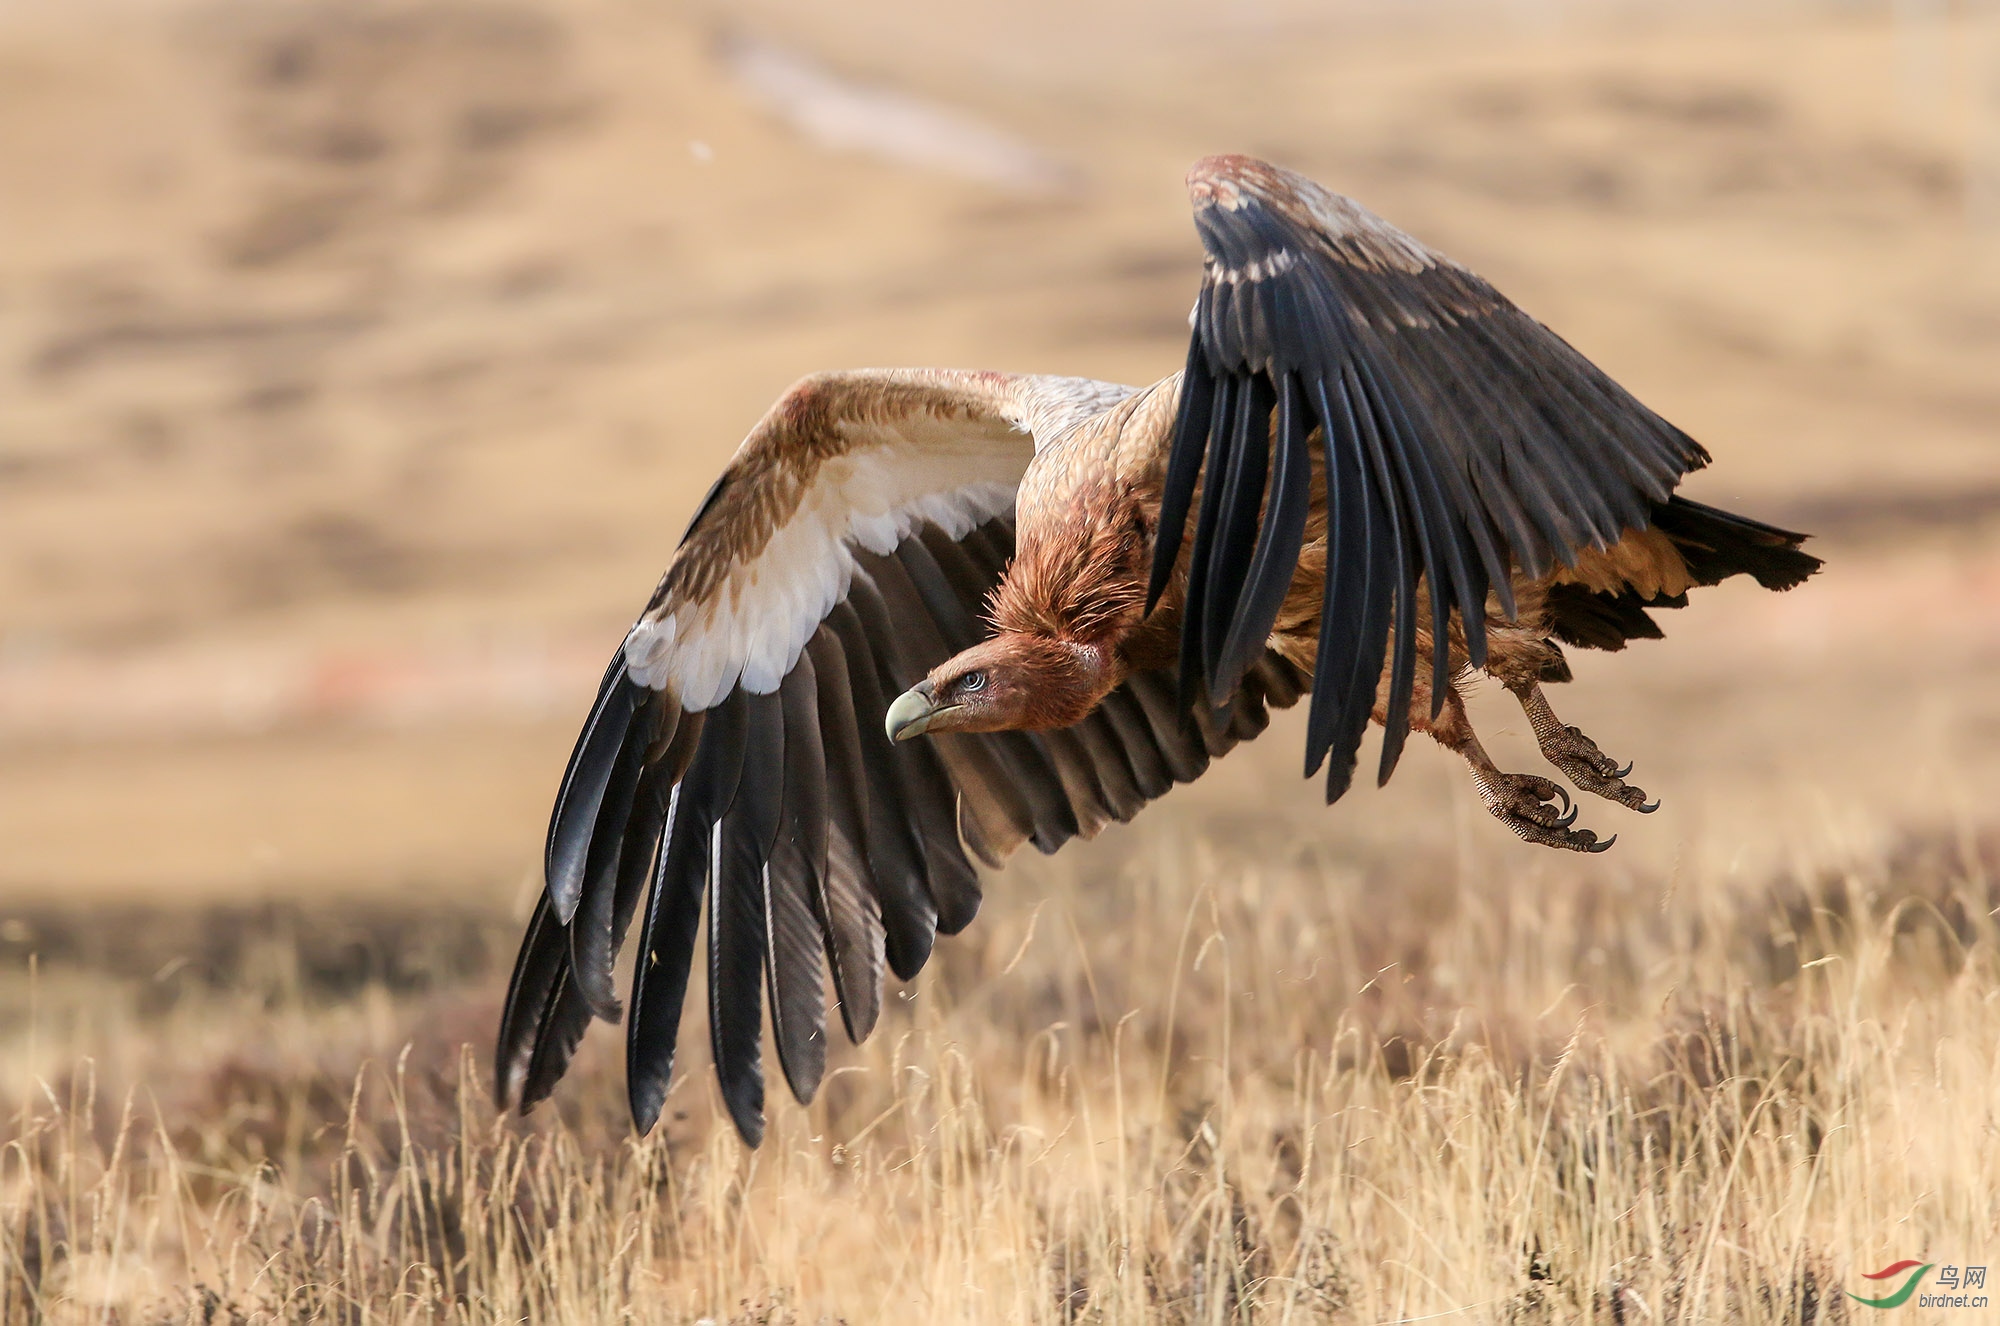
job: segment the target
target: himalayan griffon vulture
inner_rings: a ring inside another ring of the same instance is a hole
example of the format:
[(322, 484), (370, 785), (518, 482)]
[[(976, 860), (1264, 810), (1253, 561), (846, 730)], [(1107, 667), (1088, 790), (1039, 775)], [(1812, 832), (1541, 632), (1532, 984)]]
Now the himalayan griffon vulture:
[(1654, 808), (1619, 765), (1550, 710), (1541, 686), (1570, 678), (1561, 645), (1615, 650), (1661, 633), (1648, 609), (1682, 607), (1689, 589), (1746, 573), (1771, 590), (1793, 587), (1818, 567), (1795, 534), (1681, 498), (1672, 490), (1709, 455), (1477, 276), (1360, 207), (1298, 175), (1240, 155), (1200, 161), (1187, 180), (1206, 260), (1185, 369), (1143, 389), (1073, 378), (938, 369), (819, 373), (793, 386), (754, 428), (696, 514), (655, 592), (611, 662), (560, 786), (546, 845), (546, 885), (526, 934), (502, 1018), (496, 1068), (499, 1098), (527, 1107), (550, 1094), (592, 1017), (619, 1018), (612, 970), (631, 918), (644, 906), (627, 1032), (629, 1108), (643, 1132), (662, 1109), (704, 906), (713, 1055), (726, 1108), (752, 1146), (764, 1130), (761, 1025), (769, 998), (779, 1063), (796, 1098), (809, 1101), (824, 1072), (827, 977), (851, 1039), (867, 1037), (880, 1011), (884, 967), (908, 981), (980, 905), (976, 859), (995, 868), (1025, 842), (1047, 852), (1135, 814), (1308, 695), (1306, 772), (1325, 766), (1329, 802), (1347, 791), (1368, 721), (1385, 726), (1377, 779), (1387, 780), (1412, 728), (1462, 756), (1490, 813), (1530, 844), (1602, 851), (1552, 780), (1498, 770), (1469, 726), (1459, 688), (1477, 669), (1517, 696), (1547, 759), (1577, 787), (1643, 812)]

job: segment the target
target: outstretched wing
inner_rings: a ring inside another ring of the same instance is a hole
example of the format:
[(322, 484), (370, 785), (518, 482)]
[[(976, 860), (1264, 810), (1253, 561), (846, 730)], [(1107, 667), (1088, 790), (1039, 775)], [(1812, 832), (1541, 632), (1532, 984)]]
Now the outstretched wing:
[(1242, 156), (1199, 161), (1187, 179), (1206, 255), (1155, 551), (1149, 607), (1170, 580), (1198, 485), (1201, 491), (1186, 592), (1183, 656), (1212, 700), (1226, 695), (1262, 647), (1299, 561), (1314, 477), (1309, 435), (1321, 430), (1328, 517), (1328, 565), (1308, 726), (1307, 773), (1329, 755), (1328, 800), (1345, 792), (1393, 639), (1381, 779), (1387, 781), (1402, 747), (1415, 671), (1420, 579), (1428, 585), (1435, 704), (1446, 694), (1449, 618), (1457, 614), (1474, 664), (1485, 662), (1484, 615), (1489, 589), (1511, 616), (1510, 570), (1536, 576), (1647, 525), (1651, 508), (1708, 455), (1480, 278), (1351, 202), (1297, 175)]
[(612, 967), (630, 921), (646, 900), (628, 1030), (628, 1085), (634, 1122), (649, 1129), (665, 1098), (701, 913), (707, 906), (711, 1037), (722, 1093), (739, 1131), (754, 1145), (762, 1132), (761, 1020), (767, 996), (781, 1065), (795, 1095), (810, 1100), (824, 1070), (826, 981), (830, 975), (850, 1038), (867, 1036), (880, 1010), (883, 966), (907, 980), (925, 963), (935, 934), (963, 928), (977, 910), (980, 887), (965, 848), (994, 865), (1027, 841), (1046, 851), (1123, 818), (1265, 724), (1267, 706), (1296, 700), (1304, 679), (1276, 658), (1256, 665), (1229, 711), (1190, 733), (1174, 711), (1172, 676), (1137, 676), (1084, 723), (1058, 732), (945, 736), (896, 746), (882, 731), (887, 702), (939, 663), (981, 639), (983, 604), (1013, 555), (1013, 495), (1035, 446), (1129, 394), (1131, 389), (1082, 380), (913, 371), (829, 375), (801, 382), (758, 425), (704, 503), (653, 598), (610, 666), (561, 785), (548, 836), (545, 885), (516, 965), (495, 1056), (498, 1094), (527, 1108), (553, 1090), (592, 1017), (618, 1018)]

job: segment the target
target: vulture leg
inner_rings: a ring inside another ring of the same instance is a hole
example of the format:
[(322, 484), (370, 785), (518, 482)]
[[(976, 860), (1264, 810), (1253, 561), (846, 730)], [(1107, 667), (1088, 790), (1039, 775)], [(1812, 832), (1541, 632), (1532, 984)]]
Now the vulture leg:
[(1613, 800), (1643, 814), (1657, 810), (1658, 801), (1648, 801), (1644, 792), (1623, 782), (1632, 765), (1620, 766), (1579, 729), (1564, 725), (1550, 707), (1537, 681), (1528, 681), (1508, 684), (1528, 718), (1543, 755), (1569, 778), (1578, 789)]
[(1524, 841), (1555, 848), (1597, 853), (1611, 847), (1616, 837), (1600, 842), (1591, 830), (1569, 828), (1577, 815), (1566, 793), (1555, 782), (1535, 775), (1506, 773), (1496, 767), (1474, 733), (1455, 685), (1447, 691), (1436, 720), (1429, 720), (1428, 697), (1412, 696), (1412, 726), (1417, 726), (1419, 704), (1424, 705), (1422, 726), (1441, 744), (1459, 754), (1470, 764), (1475, 788), (1490, 813)]

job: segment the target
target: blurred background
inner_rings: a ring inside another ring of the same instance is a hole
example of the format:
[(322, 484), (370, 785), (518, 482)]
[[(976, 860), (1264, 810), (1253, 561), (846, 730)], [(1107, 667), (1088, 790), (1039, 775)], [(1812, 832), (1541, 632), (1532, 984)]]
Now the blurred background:
[[(1518, 845), (1484, 815), (1457, 761), (1415, 744), (1386, 790), (1361, 787), (1331, 810), (1296, 776), (1300, 732), (1287, 719), (1157, 811), (1051, 860), (1021, 861), (989, 882), (987, 911), (911, 992), (937, 989), (962, 1016), (895, 1010), (812, 1112), (810, 1142), (868, 1135), (911, 1026), (969, 1048), (996, 1119), (1063, 1026), (1115, 1066), (1119, 1010), (1168, 1008), (1163, 1031), (1137, 1023), (1214, 1154), (1287, 1161), (1279, 1131), (1208, 1127), (1202, 1073), (1256, 1061), (1217, 1091), (1284, 1102), (1295, 1056), (1353, 1020), (1390, 1082), (1410, 1072), (1411, 1046), (1458, 1044), (1458, 1017), (1481, 1008), (1560, 1076), (1591, 1009), (1612, 1005), (1627, 1048), (1674, 1044), (1687, 1002), (1731, 1000), (1746, 978), (1775, 1027), (1790, 1017), (1813, 903), (1843, 917), (1899, 915), (1906, 895), (1950, 919), (1951, 943), (1974, 944), (2000, 870), (2000, 0), (0, 0), (0, 1108), (43, 1139), (84, 1120), (100, 1156), (124, 1155), (115, 1101), (136, 1091), (206, 1173), (259, 1176), (274, 1156), (300, 1192), (361, 1064), (407, 1061), (432, 1074), (429, 1137), (458, 1138), (457, 1046), (482, 1056), (518, 931), (556, 782), (599, 675), (699, 498), (748, 427), (800, 375), (818, 369), (908, 363), (1067, 373), (1144, 383), (1177, 369), (1200, 267), (1181, 175), (1219, 150), (1271, 157), (1361, 201), (1491, 279), (1715, 454), (1685, 490), (1811, 533), (1828, 569), (1780, 598), (1736, 583), (1661, 616), (1669, 638), (1592, 655), (1554, 704), (1621, 760), (1664, 809), (1645, 819), (1590, 802), (1582, 820), (1619, 847), (1587, 861)], [(1971, 1188), (1931, 1229), (1991, 1231), (1990, 1185), (1948, 1148), (1973, 1116), (1915, 1115), (1936, 1168), (1847, 1204), (1812, 1235), (1836, 1272), (1961, 1179)], [(1220, 1060), (1176, 1039), (1167, 971), (1181, 973), (1198, 898), (1248, 970), (1278, 983), (1300, 944), (1335, 974), (1306, 996), (1272, 985), (1268, 1026), (1210, 964)], [(41, 1267), (73, 1212), (55, 1168), (15, 1186), (0, 1156), (0, 1234), (16, 1263)], [(558, 1104), (567, 1123), (620, 1146), (617, 1034), (599, 1031)], [(1540, 768), (1530, 734), (1504, 695), (1474, 697), (1488, 748), (1514, 769)], [(1470, 1219), (1463, 1247), (1497, 1251), (1492, 1293), (1513, 1293), (1515, 1249)], [(698, 1077), (671, 1140), (709, 1138)], [(1907, 1068), (1909, 1100), (1938, 1097), (1920, 1037)], [(1913, 990), (1956, 979), (1961, 957), (1913, 962)], [(129, 1300), (104, 1252), (96, 1298)]]
[[(960, 364), (1148, 382), (1177, 368), (1199, 257), (1179, 178), (1199, 154), (1246, 150), (1305, 170), (1478, 269), (1715, 452), (1688, 492), (1819, 534), (1827, 575), (1784, 601), (1732, 586), (1671, 617), (1668, 642), (1581, 660), (1565, 714), (1630, 759), (1669, 810), (1627, 833), (1622, 859), (1670, 857), (1716, 817), (1760, 830), (1727, 850), (1774, 851), (1859, 803), (1947, 815), (1992, 801), (1958, 757), (1989, 771), (2000, 728), (1991, 667), (2000, 626), (2000, 5), (1987, 0), (1702, 5), (1523, 0), (1479, 4), (1343, 3), (670, 4), (641, 0), (0, 3), (0, 899), (145, 899), (456, 892), (519, 908), (556, 778), (596, 677), (722, 459), (786, 383), (819, 367)], [(1282, 738), (1182, 799), (1226, 814), (1282, 806), (1297, 833), (1366, 839), (1381, 801), (1448, 814), (1458, 773), (1427, 748), (1394, 787), (1319, 813)]]

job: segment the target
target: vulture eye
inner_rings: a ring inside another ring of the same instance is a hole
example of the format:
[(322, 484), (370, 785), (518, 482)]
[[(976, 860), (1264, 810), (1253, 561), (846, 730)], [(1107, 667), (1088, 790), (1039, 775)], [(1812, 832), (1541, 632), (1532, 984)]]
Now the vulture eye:
[(987, 675), (982, 670), (971, 670), (961, 675), (957, 686), (964, 693), (976, 693), (985, 689), (987, 682)]

